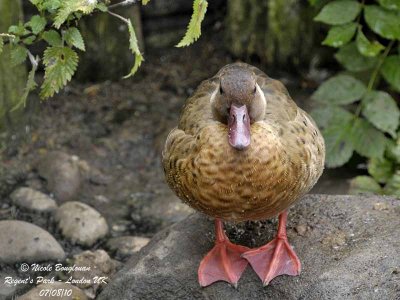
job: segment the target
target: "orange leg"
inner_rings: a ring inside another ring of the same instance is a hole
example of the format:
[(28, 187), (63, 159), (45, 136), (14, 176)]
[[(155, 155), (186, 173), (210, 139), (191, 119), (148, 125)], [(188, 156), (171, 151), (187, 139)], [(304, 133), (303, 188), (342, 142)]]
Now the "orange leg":
[(300, 274), (301, 269), (301, 265), (300, 261), (288, 242), (286, 231), (287, 215), (287, 210), (279, 215), (279, 222), (277, 236), (269, 243), (259, 248), (248, 251), (242, 255), (251, 265), (254, 270), (263, 282), (264, 286), (268, 285), (271, 280), (277, 276), (285, 274), (295, 276)]
[(207, 286), (217, 281), (226, 281), (236, 287), (238, 282), (248, 263), (246, 259), (242, 258), (242, 254), (250, 250), (249, 248), (231, 243), (223, 230), (223, 224), (221, 220), (217, 219), (215, 221), (215, 230), (216, 236), (215, 245), (211, 251), (204, 257), (200, 264), (198, 271), (198, 277), (200, 285), (203, 287)]

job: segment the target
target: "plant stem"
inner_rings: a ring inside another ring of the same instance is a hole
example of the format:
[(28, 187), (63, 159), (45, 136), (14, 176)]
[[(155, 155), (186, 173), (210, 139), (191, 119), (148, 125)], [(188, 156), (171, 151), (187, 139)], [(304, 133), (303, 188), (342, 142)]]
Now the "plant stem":
[(125, 18), (120, 15), (117, 14), (110, 11), (107, 11), (109, 14), (121, 20), (127, 24), (129, 23), (129, 20)]
[(134, 4), (140, 0), (127, 0), (114, 4), (108, 6), (108, 9), (111, 9), (119, 7), (127, 6), (133, 4)]
[[(373, 87), (380, 69), (385, 59), (389, 53), (395, 41), (393, 40), (390, 41), (390, 42), (383, 53), (380, 57), (372, 73), (367, 86), (367, 91), (365, 92), (369, 92), (371, 91)], [(357, 118), (360, 115), (362, 106), (362, 100), (361, 100), (357, 107), (355, 114)]]

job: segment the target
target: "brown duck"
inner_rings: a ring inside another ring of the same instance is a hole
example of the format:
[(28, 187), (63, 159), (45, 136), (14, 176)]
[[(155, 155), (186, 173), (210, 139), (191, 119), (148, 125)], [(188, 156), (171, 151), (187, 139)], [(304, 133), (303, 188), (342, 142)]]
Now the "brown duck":
[[(324, 141), (312, 118), (295, 104), (282, 83), (269, 77), (257, 68), (243, 63), (234, 63), (224, 67), (211, 79), (203, 81), (186, 103), (181, 114), (178, 126), (172, 130), (167, 138), (163, 152), (163, 166), (168, 184), (183, 201), (195, 209), (215, 218), (216, 239), (214, 248), (202, 259), (198, 272), (200, 286), (206, 286), (216, 281), (223, 280), (235, 285), (249, 262), (266, 286), (274, 277), (284, 274), (299, 275), (301, 267), (300, 261), (288, 242), (286, 232), (287, 209), (298, 199), (312, 188), (323, 172), (325, 152)], [(261, 220), (273, 217), (279, 214), (278, 232), (274, 240), (259, 248), (253, 249), (231, 243), (224, 232), (222, 220), (233, 221)]]

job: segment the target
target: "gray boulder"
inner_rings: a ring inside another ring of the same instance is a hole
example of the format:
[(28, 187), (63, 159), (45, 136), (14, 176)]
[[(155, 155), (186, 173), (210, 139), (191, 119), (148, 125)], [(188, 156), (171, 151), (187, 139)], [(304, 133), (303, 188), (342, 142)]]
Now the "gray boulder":
[(11, 264), (19, 262), (30, 263), (38, 263), (38, 262), (54, 260), (59, 261), (65, 259), (65, 254), (63, 249), (50, 233), (39, 227), (33, 224), (22, 221), (12, 220), (5, 220), (0, 222), (0, 263)]
[[(99, 296), (98, 299), (230, 299), (371, 299), (397, 299), (400, 294), (400, 257), (398, 253), (400, 246), (400, 201), (386, 197), (308, 195), (301, 200), (290, 210), (288, 229), (289, 240), (302, 262), (302, 272), (299, 277), (283, 276), (277, 277), (265, 288), (249, 265), (235, 289), (223, 281), (202, 289), (197, 282), (197, 270), (200, 260), (213, 247), (213, 222), (202, 215), (195, 214), (157, 234), (150, 243), (131, 259)], [(226, 226), (232, 241), (252, 247), (262, 245), (274, 237), (277, 222), (267, 221)]]

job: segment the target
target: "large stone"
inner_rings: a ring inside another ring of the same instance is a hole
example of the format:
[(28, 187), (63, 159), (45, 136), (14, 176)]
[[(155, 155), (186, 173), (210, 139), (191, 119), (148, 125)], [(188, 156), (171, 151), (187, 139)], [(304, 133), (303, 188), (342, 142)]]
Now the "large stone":
[(57, 207), (55, 200), (44, 194), (31, 188), (21, 187), (14, 191), (10, 196), (14, 204), (22, 208), (33, 211), (38, 212), (49, 212), (55, 210)]
[(63, 152), (58, 151), (54, 151), (49, 153), (43, 158), (40, 161), (37, 167), (40, 176), (47, 180), (47, 189), (52, 193), (53, 193), (56, 199), (62, 202), (74, 199), (80, 187), (81, 181), (78, 163), (79, 159), (75, 156), (71, 156)]
[(23, 221), (10, 220), (0, 221), (0, 263), (12, 264), (17, 262), (32, 263), (37, 263), (42, 261), (59, 260), (63, 260), (65, 256), (64, 251), (58, 242), (48, 232), (37, 226)]
[(55, 219), (58, 223), (58, 225), (61, 230), (62, 234), (73, 242), (87, 246), (93, 245), (97, 240), (106, 236), (109, 230), (107, 222), (101, 214), (93, 208), (83, 203), (75, 201), (71, 201), (65, 203), (58, 208), (55, 214)]
[[(200, 260), (213, 247), (213, 222), (200, 214), (195, 214), (156, 235), (151, 242), (129, 261), (100, 295), (98, 299), (220, 299), (378, 299), (398, 299), (400, 292), (400, 257), (398, 253), (400, 246), (400, 201), (391, 198), (377, 197), (310, 195), (302, 199), (290, 210), (288, 229), (289, 240), (302, 262), (302, 272), (299, 277), (281, 276), (275, 278), (265, 289), (252, 269), (248, 267), (239, 282), (237, 291), (225, 282), (218, 282), (206, 288), (200, 288), (197, 281), (197, 270)], [(276, 230), (276, 222), (255, 222), (234, 226), (227, 226), (230, 237), (235, 242), (253, 247), (261, 245), (272, 239)], [(374, 210), (375, 203), (387, 203), (388, 210)], [(300, 235), (294, 228), (304, 227)]]

